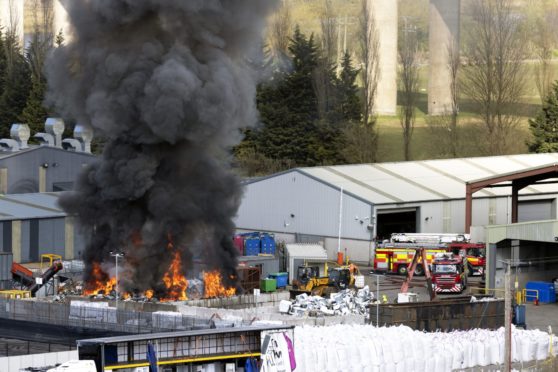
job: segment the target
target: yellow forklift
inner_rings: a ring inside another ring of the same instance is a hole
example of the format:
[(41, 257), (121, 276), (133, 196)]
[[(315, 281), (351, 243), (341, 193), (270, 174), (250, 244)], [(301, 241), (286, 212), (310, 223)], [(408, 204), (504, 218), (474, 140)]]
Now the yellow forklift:
[(293, 287), (291, 290), (291, 297), (303, 293), (320, 296), (346, 289), (354, 286), (355, 280), (355, 274), (358, 269), (355, 265), (349, 264), (329, 269), (326, 261), (324, 268), (325, 276), (320, 276), (320, 271), (318, 266), (308, 266), (307, 264), (298, 267), (297, 274), (297, 279), (293, 281)]

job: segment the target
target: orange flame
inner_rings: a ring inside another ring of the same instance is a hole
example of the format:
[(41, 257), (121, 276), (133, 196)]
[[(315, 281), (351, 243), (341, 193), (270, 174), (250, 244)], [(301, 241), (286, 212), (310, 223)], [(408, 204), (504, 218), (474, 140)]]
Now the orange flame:
[(109, 275), (102, 270), (99, 263), (94, 262), (92, 272), (92, 279), (86, 284), (86, 288), (84, 291), (84, 295), (96, 295), (103, 291), (104, 294), (108, 294), (116, 287), (116, 278), (110, 278)]
[(228, 297), (232, 296), (236, 294), (236, 289), (232, 287), (227, 288), (223, 286), (221, 274), (217, 271), (213, 271), (209, 272), (203, 272), (204, 290), (204, 298), (221, 297)]
[(182, 272), (182, 265), (181, 256), (179, 251), (174, 251), (174, 258), (168, 270), (163, 277), (163, 283), (167, 289), (167, 293), (166, 297), (160, 299), (162, 302), (166, 301), (187, 300), (186, 290), (188, 286), (188, 282)]
[(154, 291), (150, 289), (146, 291), (145, 292), (145, 297), (149, 299), (151, 299), (153, 297), (154, 293)]

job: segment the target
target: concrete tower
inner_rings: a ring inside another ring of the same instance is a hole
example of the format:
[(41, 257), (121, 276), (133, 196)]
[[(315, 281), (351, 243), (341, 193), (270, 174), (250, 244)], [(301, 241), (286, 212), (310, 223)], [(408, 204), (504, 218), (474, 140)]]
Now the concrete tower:
[(70, 35), (69, 31), (69, 27), (68, 14), (63, 4), (63, 0), (54, 0), (54, 6), (53, 29), (56, 36), (61, 30), (66, 43), (69, 39)]
[(398, 58), (397, 51), (398, 29), (398, 11), (397, 0), (369, 0), (371, 15), (374, 19), (379, 42), (379, 74), (377, 90), (374, 106), (375, 113), (382, 115), (395, 115), (397, 102), (397, 68)]
[(2, 32), (4, 33), (10, 29), (15, 29), (18, 38), (21, 46), (23, 45), (24, 35), (24, 0), (0, 0), (0, 27), (2, 27)]
[(450, 72), (448, 65), (449, 64), (448, 47), (451, 45), (459, 45), (460, 13), (460, 0), (430, 0), (429, 44), (429, 68), (428, 91), (428, 113), (431, 115), (440, 115), (451, 111)]

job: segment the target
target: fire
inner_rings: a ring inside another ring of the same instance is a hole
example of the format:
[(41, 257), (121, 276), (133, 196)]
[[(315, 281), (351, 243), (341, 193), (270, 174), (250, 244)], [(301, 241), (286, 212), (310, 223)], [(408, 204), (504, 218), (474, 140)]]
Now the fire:
[(218, 271), (213, 271), (209, 272), (203, 272), (204, 290), (204, 297), (208, 298), (217, 297), (228, 297), (232, 296), (236, 294), (236, 289), (231, 287), (227, 288), (222, 285), (222, 277)]
[(153, 297), (154, 293), (154, 291), (150, 289), (150, 290), (145, 291), (145, 297), (149, 299), (151, 299)]
[(97, 262), (94, 262), (93, 265), (92, 274), (91, 272), (92, 279), (86, 284), (86, 288), (84, 292), (85, 295), (96, 295), (102, 292), (105, 294), (109, 294), (116, 286), (116, 278), (110, 278), (108, 274), (105, 273)]
[(186, 290), (188, 286), (188, 282), (182, 272), (182, 261), (181, 256), (179, 251), (175, 251), (173, 260), (168, 270), (163, 277), (163, 283), (167, 289), (167, 293), (165, 297), (160, 300), (162, 301), (166, 301), (187, 300)]

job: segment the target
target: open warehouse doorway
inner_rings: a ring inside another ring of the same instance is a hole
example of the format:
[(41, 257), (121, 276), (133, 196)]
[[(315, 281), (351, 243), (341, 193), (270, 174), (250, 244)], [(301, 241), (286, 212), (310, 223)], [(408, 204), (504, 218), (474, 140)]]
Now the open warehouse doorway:
[(417, 232), (417, 208), (409, 208), (405, 209), (377, 210), (377, 241), (380, 242), (385, 239), (390, 239), (392, 233), (403, 233), (401, 232), (412, 233)]

